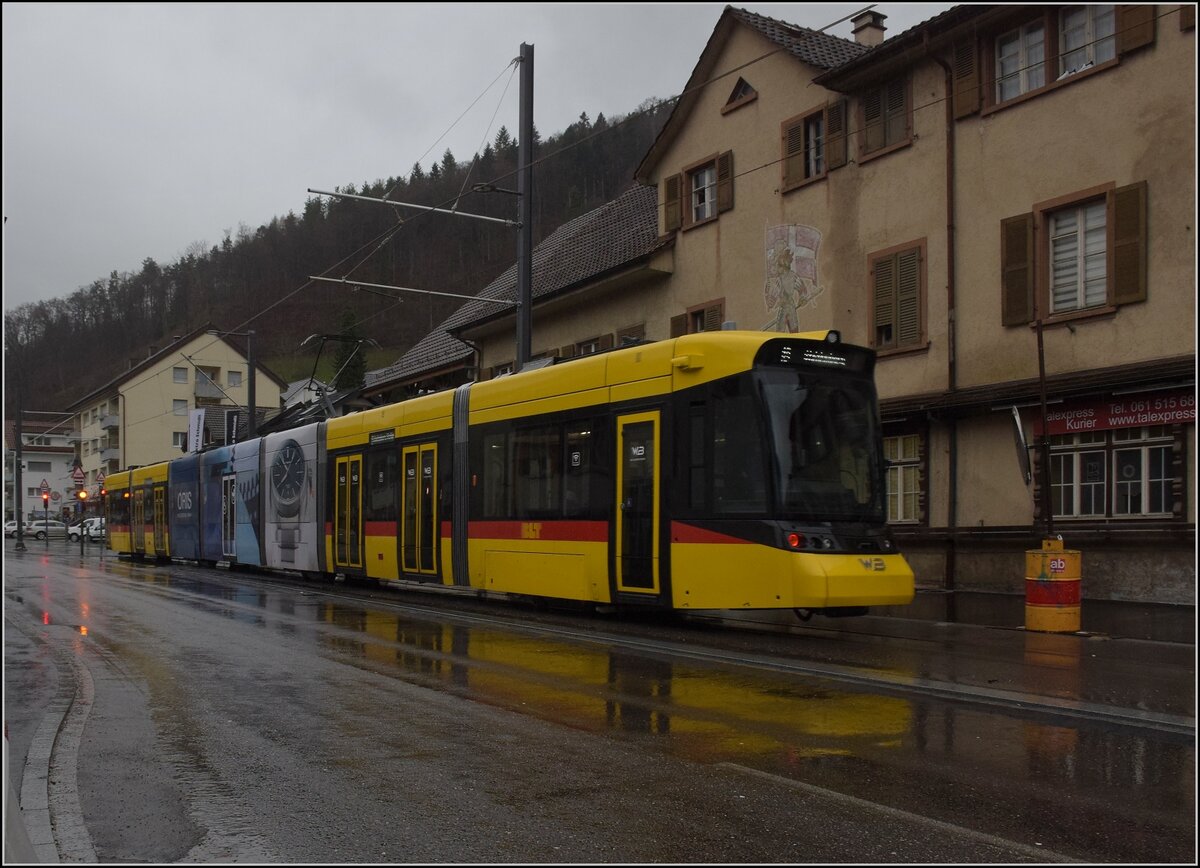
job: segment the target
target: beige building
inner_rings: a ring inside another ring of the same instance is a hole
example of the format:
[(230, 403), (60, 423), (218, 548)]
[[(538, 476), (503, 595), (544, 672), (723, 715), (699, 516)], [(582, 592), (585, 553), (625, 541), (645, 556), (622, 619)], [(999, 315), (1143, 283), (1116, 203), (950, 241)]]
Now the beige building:
[[(204, 326), (162, 348), (150, 346), (145, 358), (130, 358), (128, 370), (67, 408), (77, 417), (75, 427), (80, 445), (79, 455), (88, 485), (94, 487), (101, 472), (107, 474), (133, 466), (143, 466), (179, 456), (187, 447), (191, 412), (202, 408), (207, 437), (216, 443), (226, 440), (226, 412), (241, 408), (239, 431), (245, 432), (245, 409), (249, 400), (247, 351), (235, 336), (215, 334), (212, 326)], [(258, 363), (255, 400), (258, 419), (279, 411), (285, 382)]]
[[(1195, 604), (1195, 7), (1157, 6), (960, 6), (885, 40), (884, 15), (866, 11), (855, 20), (855, 41), (843, 40), (727, 6), (663, 131), (637, 170), (638, 189), (559, 230), (535, 249), (534, 352), (562, 356), (603, 349), (630, 335), (654, 339), (726, 325), (780, 331), (837, 328), (847, 341), (875, 347), (889, 470), (889, 518), (924, 587), (1023, 593), (1023, 553), (1050, 530), (1083, 553), (1084, 597)], [(511, 310), (472, 301), (392, 368), (368, 375), (368, 387), (382, 397), (504, 371), (514, 357)], [(1014, 449), (1014, 405), (1034, 460), (1028, 488)], [(487, 287), (480, 296), (513, 299), (512, 273)], [(649, 211), (648, 191), (656, 192), (654, 234), (638, 230)], [(619, 211), (627, 221), (624, 233), (608, 217)], [(1041, 435), (1044, 382), (1048, 439)]]

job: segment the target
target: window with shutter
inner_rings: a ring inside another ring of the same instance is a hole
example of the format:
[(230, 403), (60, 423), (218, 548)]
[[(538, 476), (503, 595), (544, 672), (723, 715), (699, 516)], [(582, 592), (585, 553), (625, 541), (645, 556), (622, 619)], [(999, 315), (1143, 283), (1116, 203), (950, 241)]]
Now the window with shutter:
[(720, 330), (724, 321), (724, 299), (716, 299), (702, 304), (689, 307), (686, 313), (671, 318), (671, 337), (677, 337), (687, 334), (709, 331)]
[(872, 324), (873, 345), (878, 351), (923, 348), (925, 344), (924, 316), (925, 296), (925, 241), (924, 239), (876, 253), (870, 257), (871, 285), (873, 289)]
[[(1017, 315), (1021, 290), (1033, 273), (1038, 310), (1048, 319), (1091, 313), (1109, 313), (1117, 306), (1144, 301), (1147, 297), (1146, 242), (1147, 184), (1142, 182), (1119, 188), (1109, 183), (1035, 205), (1032, 215), (1002, 221), (1002, 260), (1005, 301), (1005, 326), (1032, 321), (1036, 314), (1032, 310), (1023, 318)], [(1023, 254), (1037, 236), (1037, 269), (1032, 268), (1032, 256)], [(1033, 217), (1028, 228), (1024, 222), (1027, 217)]]
[(1002, 323), (1005, 327), (1030, 323), (1034, 317), (1033, 300), (1034, 296), (1033, 247), (1033, 214), (1029, 213), (1006, 219), (1001, 222), (1001, 257)]
[(875, 155), (910, 142), (910, 92), (906, 79), (896, 79), (864, 93), (860, 101), (861, 105), (863, 137), (860, 148), (861, 156)]
[[(1030, 7), (1035, 12), (1021, 21), (1006, 20), (995, 33), (980, 40), (983, 57), (979, 58), (980, 66), (987, 80), (981, 89), (986, 102), (985, 113), (1024, 101), (1025, 97), (1051, 91), (1119, 64), (1123, 56), (1155, 43), (1156, 8), (1152, 4), (1086, 5)], [(957, 81), (960, 52), (956, 46), (955, 59)], [(956, 117), (963, 117), (956, 102)]]
[[(716, 219), (720, 213), (733, 208), (733, 185), (734, 178), (732, 152), (727, 151), (711, 157), (685, 168), (681, 175), (681, 209), (682, 215), (681, 228), (685, 230)], [(673, 216), (669, 210), (667, 216)], [(668, 185), (667, 194), (671, 192)]]
[(829, 106), (823, 106), (819, 110), (787, 120), (781, 125), (782, 161), (782, 179), (781, 192), (786, 192), (809, 182), (826, 176), (829, 165), (827, 144), (829, 135)]

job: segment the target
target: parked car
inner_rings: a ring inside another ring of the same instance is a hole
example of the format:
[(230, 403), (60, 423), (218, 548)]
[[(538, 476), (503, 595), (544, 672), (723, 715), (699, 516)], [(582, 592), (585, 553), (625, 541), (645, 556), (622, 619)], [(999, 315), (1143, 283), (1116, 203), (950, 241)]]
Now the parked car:
[(101, 517), (91, 517), (85, 519), (81, 522), (71, 526), (68, 531), (68, 536), (71, 541), (79, 541), (81, 534), (86, 535), (89, 541), (102, 541), (104, 537), (104, 529), (105, 519)]
[(44, 540), (48, 538), (63, 538), (67, 536), (67, 526), (63, 521), (51, 520), (43, 520), (31, 521), (27, 526), (24, 533), (32, 536), (38, 540)]
[(7, 538), (11, 538), (15, 537), (16, 531), (19, 523), (15, 520), (10, 520), (5, 523), (4, 530), (4, 536)]

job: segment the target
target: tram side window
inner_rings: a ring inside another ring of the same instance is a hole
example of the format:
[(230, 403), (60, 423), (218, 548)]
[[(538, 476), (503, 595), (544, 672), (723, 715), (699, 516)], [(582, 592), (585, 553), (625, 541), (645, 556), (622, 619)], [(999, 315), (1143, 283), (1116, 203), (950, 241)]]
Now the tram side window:
[(747, 376), (714, 383), (713, 387), (711, 440), (713, 455), (711, 464), (712, 508), (715, 514), (732, 514), (762, 513), (767, 511), (766, 471), (763, 463), (764, 435), (761, 428), (758, 405)]
[(591, 511), (591, 483), (595, 436), (593, 429), (593, 423), (589, 421), (567, 425), (566, 433), (565, 491), (564, 496), (563, 511), (564, 517), (573, 518), (589, 515)]
[(707, 420), (706, 403), (699, 401), (690, 403), (688, 410), (688, 451), (687, 456), (688, 504), (691, 509), (703, 510), (707, 504), (707, 483), (708, 479), (707, 462)]
[(114, 528), (129, 525), (130, 521), (130, 499), (123, 496), (123, 492), (111, 494), (108, 502), (109, 514), (109, 522)]
[(398, 456), (393, 449), (388, 450), (369, 453), (366, 460), (367, 465), (366, 480), (367, 484), (364, 508), (364, 519), (368, 521), (397, 521)]
[(512, 449), (514, 460), (514, 487), (516, 516), (520, 518), (550, 518), (559, 516), (562, 475), (562, 449), (559, 425), (550, 425), (513, 432)]
[(511, 489), (508, 476), (509, 459), (508, 454), (508, 438), (506, 433), (489, 433), (483, 437), (483, 516), (491, 518), (509, 517), (512, 513)]

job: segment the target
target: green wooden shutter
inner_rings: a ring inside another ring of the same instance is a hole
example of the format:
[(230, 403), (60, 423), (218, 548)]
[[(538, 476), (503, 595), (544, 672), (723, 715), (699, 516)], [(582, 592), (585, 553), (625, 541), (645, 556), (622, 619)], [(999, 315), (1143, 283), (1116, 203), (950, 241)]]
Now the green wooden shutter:
[(886, 140), (886, 132), (883, 111), (884, 110), (882, 89), (877, 88), (863, 96), (862, 103), (865, 130), (863, 152), (868, 154), (883, 147)]
[(734, 198), (732, 151), (728, 151), (719, 155), (717, 162), (717, 191), (718, 213), (733, 209)]
[(906, 80), (902, 78), (889, 83), (886, 89), (886, 106), (885, 141), (886, 145), (891, 145), (904, 140), (908, 137), (909, 116), (907, 95), (908, 91)]
[(921, 311), (920, 248), (899, 253), (896, 257), (896, 346), (907, 346), (919, 344), (921, 338)]
[(827, 104), (825, 111), (826, 157), (827, 165), (829, 169), (839, 168), (847, 163), (847, 122), (848, 102), (844, 98), (833, 103)]
[(1119, 188), (1110, 193), (1110, 211), (1113, 221), (1112, 239), (1113, 243), (1112, 268), (1112, 299), (1115, 304), (1125, 304), (1143, 301), (1147, 298), (1147, 185), (1145, 181)]
[(674, 175), (665, 179), (663, 184), (664, 190), (663, 196), (664, 206), (664, 229), (668, 232), (678, 230), (681, 226), (681, 175)]
[(981, 106), (979, 73), (978, 48), (975, 39), (967, 39), (960, 42), (954, 47), (953, 70), (953, 91), (954, 118), (959, 119), (978, 112)]
[(1117, 5), (1116, 16), (1117, 54), (1122, 55), (1153, 44), (1155, 40), (1156, 9), (1154, 5)]
[(802, 119), (791, 124), (782, 126), (783, 172), (782, 183), (784, 190), (788, 189), (802, 182), (805, 178), (804, 128), (806, 122)]
[(723, 303), (719, 302), (709, 306), (704, 309), (704, 320), (703, 331), (709, 331), (720, 330), (723, 322)]
[(887, 256), (873, 261), (874, 326), (873, 345), (877, 348), (887, 348), (896, 346), (896, 267), (895, 256)]
[(1032, 321), (1034, 312), (1033, 297), (1034, 272), (1033, 265), (1033, 213), (1028, 213), (1001, 220), (1001, 258), (1002, 324), (1006, 326), (1022, 325)]

